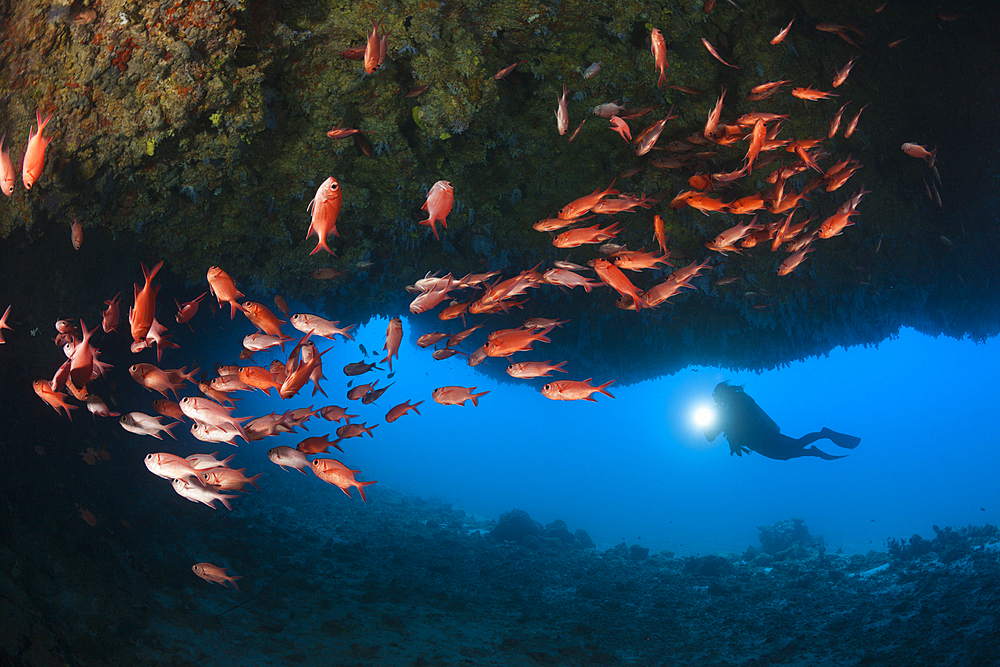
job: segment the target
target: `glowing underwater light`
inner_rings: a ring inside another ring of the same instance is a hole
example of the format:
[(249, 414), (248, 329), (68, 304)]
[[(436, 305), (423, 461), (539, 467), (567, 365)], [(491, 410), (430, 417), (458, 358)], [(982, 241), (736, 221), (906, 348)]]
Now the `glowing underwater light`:
[(715, 419), (715, 412), (713, 408), (708, 406), (703, 406), (696, 409), (692, 414), (692, 418), (695, 425), (700, 428), (704, 428), (712, 424)]

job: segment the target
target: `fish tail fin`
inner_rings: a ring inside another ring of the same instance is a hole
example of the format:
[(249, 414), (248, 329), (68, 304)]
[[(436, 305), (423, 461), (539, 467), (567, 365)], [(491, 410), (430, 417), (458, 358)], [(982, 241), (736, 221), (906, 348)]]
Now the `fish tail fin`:
[[(487, 394), (491, 392), (485, 391), (477, 394), (472, 394), (470, 397), (474, 405), (474, 406), (478, 407), (478, 398)], [(470, 392), (475, 390), (475, 386), (470, 391)]]
[(239, 590), (240, 590), (237, 584), (236, 585), (236, 580), (239, 579), (244, 578), (240, 575), (236, 576), (230, 577), (227, 580), (233, 585), (234, 589)]
[(379, 425), (380, 424), (376, 424), (372, 426), (365, 428), (364, 431), (366, 433), (371, 437), (373, 437), (371, 431)]
[(410, 410), (411, 408), (416, 414), (420, 415), (421, 414), (418, 409), (417, 411), (417, 406), (421, 405), (424, 401), (422, 400), (410, 406)]
[(611, 398), (616, 398), (610, 393), (605, 389), (615, 382), (615, 380), (611, 380), (601, 385), (596, 388), (599, 392), (608, 396)]
[(359, 491), (360, 496), (361, 496), (363, 501), (367, 503), (366, 498), (364, 491), (364, 487), (378, 483), (376, 479), (375, 481), (357, 482), (356, 485)]
[(256, 480), (263, 475), (263, 473), (259, 473), (248, 479), (249, 483), (259, 490), (261, 490), (259, 486), (257, 485)]
[(310, 257), (321, 250), (325, 250), (335, 257), (337, 257), (333, 250), (329, 248), (326, 242), (326, 238), (320, 238), (315, 249), (310, 253)]
[(232, 511), (232, 507), (228, 501), (232, 498), (236, 498), (238, 496), (233, 495), (219, 494), (217, 497), (227, 509), (227, 510)]
[(659, 81), (658, 79), (657, 87), (663, 86), (666, 80), (665, 69), (661, 69), (660, 74)]
[(164, 262), (162, 259), (160, 262), (155, 265), (151, 271), (148, 271), (144, 264), (141, 261), (141, 266), (143, 271), (146, 282), (151, 282), (155, 276), (162, 266)]
[(162, 428), (165, 431), (175, 440), (177, 440), (176, 436), (171, 429), (181, 423), (183, 423), (178, 421), (170, 424), (163, 425)]
[(567, 373), (569, 371), (566, 371), (563, 367), (567, 362), (568, 361), (564, 361), (557, 364), (554, 366), (552, 366), (550, 370), (557, 370), (561, 372)]

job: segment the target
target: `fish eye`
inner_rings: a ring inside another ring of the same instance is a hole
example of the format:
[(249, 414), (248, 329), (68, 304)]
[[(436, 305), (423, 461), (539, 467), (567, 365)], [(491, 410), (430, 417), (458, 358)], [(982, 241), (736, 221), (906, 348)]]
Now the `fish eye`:
[(543, 391), (546, 391), (550, 389), (551, 388), (551, 384), (547, 384), (543, 386)]

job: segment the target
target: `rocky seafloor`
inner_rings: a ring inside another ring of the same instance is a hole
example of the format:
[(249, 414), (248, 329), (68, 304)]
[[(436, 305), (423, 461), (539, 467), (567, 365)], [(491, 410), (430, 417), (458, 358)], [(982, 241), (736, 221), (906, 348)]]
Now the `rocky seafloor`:
[[(57, 530), (41, 530), (4, 503), (6, 537), (0, 551), (0, 665), (407, 665), (695, 665), (702, 666), (815, 665), (999, 665), (1000, 537), (995, 526), (935, 529), (935, 539), (889, 540), (888, 551), (851, 555), (827, 552), (822, 537), (811, 536), (802, 519), (794, 518), (761, 528), (761, 544), (741, 553), (680, 558), (624, 543), (604, 551), (594, 548), (585, 531), (557, 521), (543, 527), (518, 509), (490, 521), (447, 505), (376, 486), (369, 489), (367, 503), (324, 494), (298, 499), (296, 511), (278, 510), (260, 494), (248, 494), (232, 514), (219, 512), (191, 527), (195, 505), (167, 516), (149, 516), (146, 527), (103, 521), (92, 527), (73, 515)], [(200, 580), (187, 568), (199, 560), (210, 560), (241, 576), (239, 592)]]

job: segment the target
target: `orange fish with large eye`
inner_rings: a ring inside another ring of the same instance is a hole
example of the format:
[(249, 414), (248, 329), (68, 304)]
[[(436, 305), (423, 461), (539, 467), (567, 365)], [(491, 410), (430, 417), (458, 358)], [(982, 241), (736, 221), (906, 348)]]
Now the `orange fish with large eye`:
[(377, 24), (371, 18), (372, 30), (368, 35), (363, 57), (365, 73), (371, 74), (383, 64), (387, 51), (387, 45), (388, 33), (380, 32), (382, 28), (382, 20)]
[(159, 286), (153, 288), (151, 281), (163, 264), (161, 260), (152, 270), (148, 271), (143, 263), (141, 264), (145, 279), (144, 287), (140, 290), (137, 283), (134, 287), (134, 305), (129, 314), (129, 321), (134, 342), (145, 341), (155, 315), (155, 301)]
[(36, 110), (36, 120), (38, 127), (37, 133), (33, 128), (29, 128), (29, 135), (28, 144), (24, 155), (22, 167), (22, 177), (25, 188), (30, 190), (33, 185), (41, 175), (44, 168), (44, 152), (52, 137), (43, 137), (43, 132), (52, 115), (51, 113), (43, 120), (40, 115), (40, 110)]
[(439, 220), (447, 230), (447, 217), (452, 209), (454, 201), (454, 191), (451, 183), (441, 179), (433, 185), (428, 194), (422, 209), (426, 211), (430, 217), (426, 220), (422, 220), (419, 224), (430, 226), (436, 240), (439, 238), (435, 223)]
[(401, 342), (402, 334), (401, 318), (397, 317), (391, 320), (387, 328), (384, 349), (387, 353), (386, 357), (378, 363), (388, 362), (390, 371), (392, 371), (392, 358), (395, 356), (398, 360), (398, 350)]
[(665, 69), (669, 67), (666, 57), (666, 46), (664, 38), (661, 32), (654, 27), (651, 31), (651, 52), (654, 58), (654, 67), (659, 70), (659, 79), (656, 87), (662, 86), (666, 80)]
[(227, 302), (231, 304), (231, 319), (235, 318), (235, 313), (238, 309), (246, 313), (244, 306), (236, 302), (236, 299), (245, 295), (237, 289), (231, 276), (220, 268), (212, 266), (207, 273), (207, 280), (209, 284), (211, 293), (217, 298), (220, 307)]
[(285, 338), (280, 329), (280, 325), (285, 322), (274, 315), (272, 311), (262, 304), (256, 302), (248, 301), (242, 304), (243, 309), (246, 316), (253, 324), (267, 335), (279, 338)]
[(311, 463), (312, 468), (317, 477), (341, 489), (346, 495), (350, 496), (349, 488), (353, 487), (357, 488), (362, 498), (366, 502), (364, 487), (378, 482), (375, 481), (358, 482), (355, 477), (360, 471), (350, 469), (342, 463), (333, 459), (314, 459)]
[(595, 387), (590, 384), (592, 378), (582, 381), (564, 380), (545, 384), (541, 391), (544, 396), (552, 400), (560, 400), (564, 401), (575, 400), (585, 400), (596, 402), (592, 394), (601, 393), (610, 397), (615, 397), (605, 389), (615, 381), (613, 380)]
[(311, 211), (312, 215), (310, 227), (307, 232), (307, 239), (314, 234), (319, 238), (316, 248), (309, 255), (315, 254), (321, 250), (325, 250), (331, 254), (336, 255), (327, 245), (326, 238), (332, 232), (335, 236), (339, 236), (336, 229), (336, 224), (342, 202), (342, 190), (335, 178), (330, 176), (320, 185), (314, 198), (307, 207), (307, 211)]

